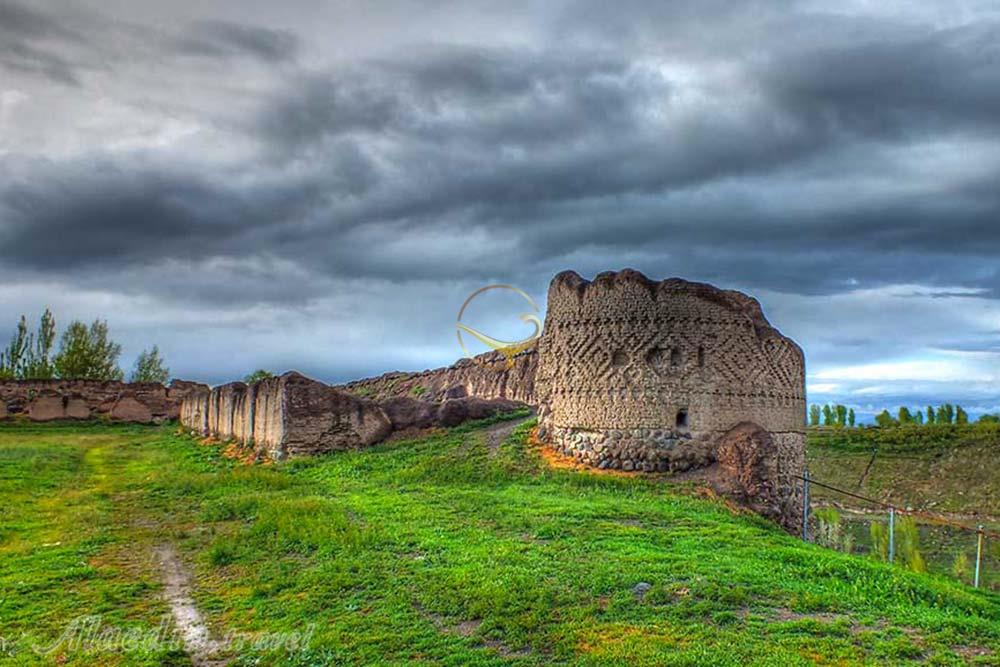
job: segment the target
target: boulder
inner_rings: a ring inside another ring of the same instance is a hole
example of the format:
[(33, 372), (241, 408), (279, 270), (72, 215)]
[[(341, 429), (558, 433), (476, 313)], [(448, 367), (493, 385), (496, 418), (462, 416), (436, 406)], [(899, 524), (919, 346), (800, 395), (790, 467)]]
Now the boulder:
[(83, 398), (77, 397), (67, 399), (65, 407), (65, 416), (70, 419), (89, 419), (91, 415), (91, 410), (87, 403)]
[(463, 385), (454, 385), (445, 390), (444, 397), (445, 399), (464, 398), (468, 396), (467, 388)]
[(121, 421), (143, 423), (149, 423), (153, 421), (153, 415), (149, 408), (132, 396), (123, 396), (115, 403), (110, 412), (111, 419), (117, 421)]
[(29, 418), (33, 421), (50, 421), (66, 417), (64, 400), (62, 396), (54, 395), (40, 395), (32, 400), (29, 404), (27, 410)]
[(723, 435), (717, 444), (715, 455), (720, 467), (720, 478), (716, 484), (718, 490), (765, 516), (779, 520), (783, 518), (783, 500), (779, 496), (776, 484), (778, 477), (777, 452), (769, 432), (753, 422), (742, 422)]
[(508, 412), (518, 408), (522, 405), (517, 402), (504, 399), (494, 399), (490, 400), (473, 397), (450, 399), (443, 402), (438, 410), (437, 421), (440, 425), (446, 427), (455, 426), (465, 421), (485, 418), (493, 416), (499, 413)]
[(438, 406), (430, 402), (403, 396), (388, 399), (379, 403), (380, 406), (390, 420), (394, 431), (400, 431), (412, 428), (427, 428), (434, 423)]

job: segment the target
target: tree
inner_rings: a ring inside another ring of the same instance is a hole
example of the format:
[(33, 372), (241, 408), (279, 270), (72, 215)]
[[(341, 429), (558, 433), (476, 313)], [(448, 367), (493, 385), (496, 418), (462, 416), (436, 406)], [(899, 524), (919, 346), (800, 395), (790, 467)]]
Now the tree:
[(25, 379), (49, 379), (55, 377), (55, 366), (51, 357), (56, 335), (56, 325), (55, 320), (50, 310), (47, 307), (40, 319), (38, 330), (34, 338), (34, 347), (29, 361), (26, 365), (24, 375)]
[(917, 422), (920, 426), (924, 424), (924, 414), (922, 411), (918, 410), (915, 414), (916, 414), (916, 418)]
[(823, 421), (825, 426), (832, 426), (834, 422), (834, 417), (832, 408), (828, 403), (822, 406), (823, 417)]
[(107, 323), (96, 319), (88, 328), (82, 321), (73, 321), (63, 334), (60, 345), (60, 350), (54, 361), (56, 372), (60, 378), (107, 380), (123, 380), (123, 373), (117, 364), (121, 351), (121, 346), (109, 339)]
[(932, 406), (927, 406), (926, 412), (927, 416), (927, 424), (935, 424), (935, 412)]
[(944, 405), (946, 417), (946, 423), (950, 424), (954, 424), (954, 407), (949, 403)]
[(849, 426), (853, 428), (856, 424), (856, 417), (855, 412), (852, 407), (848, 412), (848, 420)]
[(31, 337), (28, 333), (26, 318), (22, 315), (13, 336), (6, 349), (0, 353), (0, 377), (11, 379), (16, 378), (23, 378), (27, 362), (29, 361), (27, 357), (31, 352)]
[(818, 426), (820, 422), (820, 407), (816, 404), (812, 404), (809, 408), (809, 421), (811, 426)]
[(935, 419), (936, 423), (941, 424), (948, 424), (951, 422), (948, 418), (947, 412), (944, 405), (942, 405), (937, 408)]
[(839, 404), (835, 406), (836, 418), (837, 424), (842, 427), (846, 426), (847, 416), (847, 410), (846, 406)]
[(247, 384), (252, 384), (268, 378), (274, 377), (273, 373), (264, 369), (258, 369), (248, 375), (242, 381)]
[(991, 424), (1000, 423), (1000, 415), (990, 414), (983, 414), (978, 418), (978, 423)]
[(883, 428), (890, 427), (897, 425), (897, 422), (886, 409), (885, 409), (874, 418), (878, 426)]
[(964, 409), (960, 406), (956, 406), (955, 423), (958, 424), (968, 424), (969, 422), (968, 415)]
[(908, 424), (913, 421), (913, 417), (911, 413), (907, 407), (904, 406), (899, 408), (898, 415), (898, 420), (900, 424)]
[(149, 351), (144, 351), (137, 357), (130, 381), (133, 382), (148, 382), (165, 384), (169, 376), (169, 369), (164, 365), (164, 361), (159, 352), (158, 346), (154, 345)]

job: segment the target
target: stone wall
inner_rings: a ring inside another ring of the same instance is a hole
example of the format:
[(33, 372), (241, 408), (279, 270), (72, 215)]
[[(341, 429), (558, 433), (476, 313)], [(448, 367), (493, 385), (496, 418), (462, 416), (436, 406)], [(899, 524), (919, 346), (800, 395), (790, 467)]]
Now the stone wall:
[(47, 421), (59, 419), (85, 419), (102, 417), (117, 421), (145, 423), (177, 418), (184, 396), (206, 386), (176, 379), (168, 387), (157, 383), (127, 383), (114, 381), (72, 380), (48, 380), (0, 380), (0, 418), (22, 415), (34, 421)]
[(451, 426), (466, 420), (486, 417), (498, 411), (508, 411), (517, 406), (515, 402), (474, 398), (453, 398), (436, 403), (411, 397), (396, 397), (381, 403), (311, 379), (294, 372), (289, 372), (279, 377), (266, 379), (254, 384), (232, 383), (190, 393), (181, 407), (180, 418), (182, 424), (198, 434), (242, 443), (273, 459), (367, 446), (385, 440), (391, 433), (434, 426)]
[(652, 281), (636, 271), (600, 274), (590, 283), (571, 271), (557, 275), (550, 286), (544, 333), (539, 344), (539, 363), (535, 384), (536, 399), (540, 407), (540, 435), (557, 449), (595, 468), (678, 472), (715, 467), (727, 483), (734, 473), (720, 464), (720, 450), (735, 428), (749, 423), (759, 429), (750, 440), (755, 448), (754, 474), (771, 476), (753, 486), (754, 503), (792, 522), (804, 462), (805, 426), (804, 355), (799, 347), (768, 324), (757, 301), (740, 293), (676, 279)]
[(483, 353), (474, 359), (463, 359), (448, 367), (412, 373), (392, 372), (373, 378), (357, 380), (341, 386), (345, 389), (360, 396), (381, 400), (401, 396), (410, 396), (434, 401), (471, 396), (487, 399), (505, 399), (532, 405), (536, 403), (535, 392), (535, 378), (538, 362), (537, 350), (532, 348), (515, 355), (513, 367), (508, 367), (506, 358), (498, 352)]

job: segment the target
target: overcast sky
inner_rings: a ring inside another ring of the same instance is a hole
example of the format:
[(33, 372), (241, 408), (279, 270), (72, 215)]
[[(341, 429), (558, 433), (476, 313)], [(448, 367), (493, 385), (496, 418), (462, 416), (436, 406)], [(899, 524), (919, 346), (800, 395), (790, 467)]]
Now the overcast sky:
[(840, 400), (863, 409), (954, 400), (975, 411), (1000, 409), (1000, 9), (996, 2), (752, 2), (629, 0), (498, 2), (115, 0), (0, 0), (0, 324), (51, 306), (60, 323), (103, 316), (124, 345), (124, 367), (147, 344), (158, 343), (176, 377), (225, 382), (260, 366), (278, 371), (294, 368), (327, 381), (448, 364), (461, 354), (454, 337), (454, 317), (467, 293), (484, 284), (510, 281), (543, 301), (549, 278), (567, 267), (585, 275), (632, 266), (655, 278), (678, 276), (744, 290), (760, 299), (770, 320), (806, 350), (810, 400)]

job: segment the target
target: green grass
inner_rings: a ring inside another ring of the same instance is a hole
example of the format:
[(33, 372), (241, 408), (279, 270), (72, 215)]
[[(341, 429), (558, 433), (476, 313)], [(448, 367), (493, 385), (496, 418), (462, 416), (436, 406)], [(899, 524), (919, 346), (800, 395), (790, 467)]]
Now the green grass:
[[(409, 664), (474, 665), (729, 665), (1000, 664), (1000, 597), (937, 576), (921, 575), (802, 543), (759, 518), (733, 514), (723, 506), (655, 481), (549, 469), (525, 442), (526, 424), (492, 453), (481, 424), (459, 427), (432, 437), (276, 465), (246, 467), (221, 458), (218, 447), (202, 445), (168, 427), (0, 425), (0, 634), (6, 641), (6, 664), (131, 665), (188, 664), (180, 650), (85, 654), (67, 649), (59, 655), (37, 656), (30, 645), (52, 643), (75, 617), (99, 614), (107, 626), (154, 631), (167, 611), (151, 550), (165, 541), (174, 544), (194, 573), (193, 595), (216, 637), (310, 630), (308, 649), (291, 652), (244, 647), (233, 656), (235, 665)], [(652, 586), (641, 598), (632, 591), (641, 581)]]

